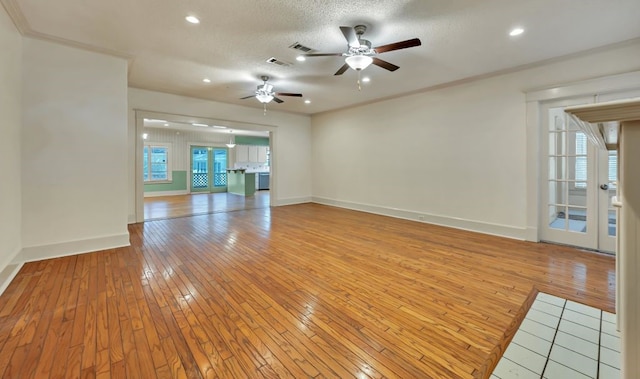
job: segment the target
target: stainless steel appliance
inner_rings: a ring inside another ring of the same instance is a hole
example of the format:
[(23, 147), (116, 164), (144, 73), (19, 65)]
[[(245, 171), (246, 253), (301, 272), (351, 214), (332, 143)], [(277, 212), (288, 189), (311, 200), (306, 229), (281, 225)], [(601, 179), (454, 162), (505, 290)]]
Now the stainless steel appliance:
[(269, 188), (270, 177), (270, 173), (258, 173), (258, 186), (257, 190), (268, 190)]

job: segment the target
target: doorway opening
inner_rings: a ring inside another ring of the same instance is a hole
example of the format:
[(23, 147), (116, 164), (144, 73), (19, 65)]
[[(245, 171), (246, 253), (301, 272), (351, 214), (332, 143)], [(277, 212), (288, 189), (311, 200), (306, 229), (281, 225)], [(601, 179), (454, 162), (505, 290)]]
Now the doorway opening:
[(273, 127), (261, 125), (242, 124), (233, 122), (136, 111), (136, 128), (139, 138), (136, 147), (136, 222), (269, 207), (274, 191), (273, 185), (269, 185), (263, 190), (238, 194), (229, 188), (228, 171), (236, 169), (242, 164), (242, 172), (252, 173), (251, 178), (257, 178), (254, 188), (258, 189), (258, 175), (274, 176), (273, 164), (265, 158), (261, 161), (239, 162), (238, 154), (242, 155), (249, 144), (267, 145), (260, 149), (272, 152)]

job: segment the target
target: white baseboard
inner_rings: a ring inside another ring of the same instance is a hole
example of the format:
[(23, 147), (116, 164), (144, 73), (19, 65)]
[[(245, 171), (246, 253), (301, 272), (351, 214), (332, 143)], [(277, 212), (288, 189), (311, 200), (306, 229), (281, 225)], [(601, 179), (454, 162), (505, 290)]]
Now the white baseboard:
[(510, 226), (465, 219), (431, 214), (420, 212), (380, 206), (343, 201), (319, 197), (313, 197), (312, 202), (320, 204), (333, 206), (370, 213), (432, 224), (481, 233), (521, 240), (525, 240), (527, 233), (527, 229)]
[(0, 295), (3, 293), (17, 274), (24, 264), (25, 263), (14, 263), (7, 265), (4, 269), (0, 270)]
[(153, 197), (168, 196), (185, 195), (189, 194), (189, 190), (180, 190), (176, 191), (160, 191), (148, 192), (144, 192), (144, 197)]
[(526, 235), (525, 240), (531, 242), (538, 242), (540, 241), (538, 233), (538, 228), (534, 227), (527, 227), (526, 230)]
[(294, 198), (280, 199), (276, 201), (276, 204), (271, 204), (274, 206), (282, 206), (300, 204), (313, 202), (312, 197), (300, 197), (298, 198)]
[(24, 247), (20, 253), (15, 257), (13, 263), (20, 263), (54, 258), (91, 252), (127, 246), (130, 246), (129, 233), (126, 233), (108, 236), (104, 236), (90, 239), (71, 241), (47, 245)]
[(133, 224), (137, 223), (136, 216), (135, 214), (129, 214), (128, 217), (128, 224)]

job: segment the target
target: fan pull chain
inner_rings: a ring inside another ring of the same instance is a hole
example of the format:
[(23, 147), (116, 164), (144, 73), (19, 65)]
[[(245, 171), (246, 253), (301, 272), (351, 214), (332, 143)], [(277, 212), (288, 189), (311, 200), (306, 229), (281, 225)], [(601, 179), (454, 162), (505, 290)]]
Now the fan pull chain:
[(357, 70), (358, 76), (357, 83), (358, 87), (358, 90), (361, 91), (361, 70)]
[(266, 115), (267, 113), (266, 103), (262, 104), (264, 105), (264, 113), (262, 114)]

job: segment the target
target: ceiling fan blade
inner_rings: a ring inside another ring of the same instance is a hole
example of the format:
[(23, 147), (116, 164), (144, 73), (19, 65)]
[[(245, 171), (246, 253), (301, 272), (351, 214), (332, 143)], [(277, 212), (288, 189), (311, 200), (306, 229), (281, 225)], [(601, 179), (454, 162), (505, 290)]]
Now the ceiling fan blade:
[(274, 96), (273, 100), (277, 103), (283, 103), (284, 101)]
[(349, 68), (348, 64), (345, 63), (334, 75), (341, 75)]
[(240, 98), (241, 99), (246, 99), (253, 98), (257, 95), (254, 95), (256, 94)]
[(393, 43), (373, 48), (378, 54), (391, 51), (408, 48), (422, 45), (420, 39), (416, 38), (408, 40)]
[(375, 57), (374, 56), (372, 64), (373, 62), (373, 64), (388, 70), (390, 71), (394, 71), (398, 69), (400, 67), (393, 64)]
[(288, 93), (278, 92), (274, 94), (278, 96), (288, 96), (299, 97), (303, 97), (303, 95), (302, 94), (292, 93)]
[(354, 47), (360, 47), (360, 44), (354, 28), (351, 27), (341, 26), (340, 29), (348, 43), (349, 46)]
[(328, 56), (342, 56), (342, 53), (311, 53), (309, 54), (302, 54), (302, 56), (309, 57)]

